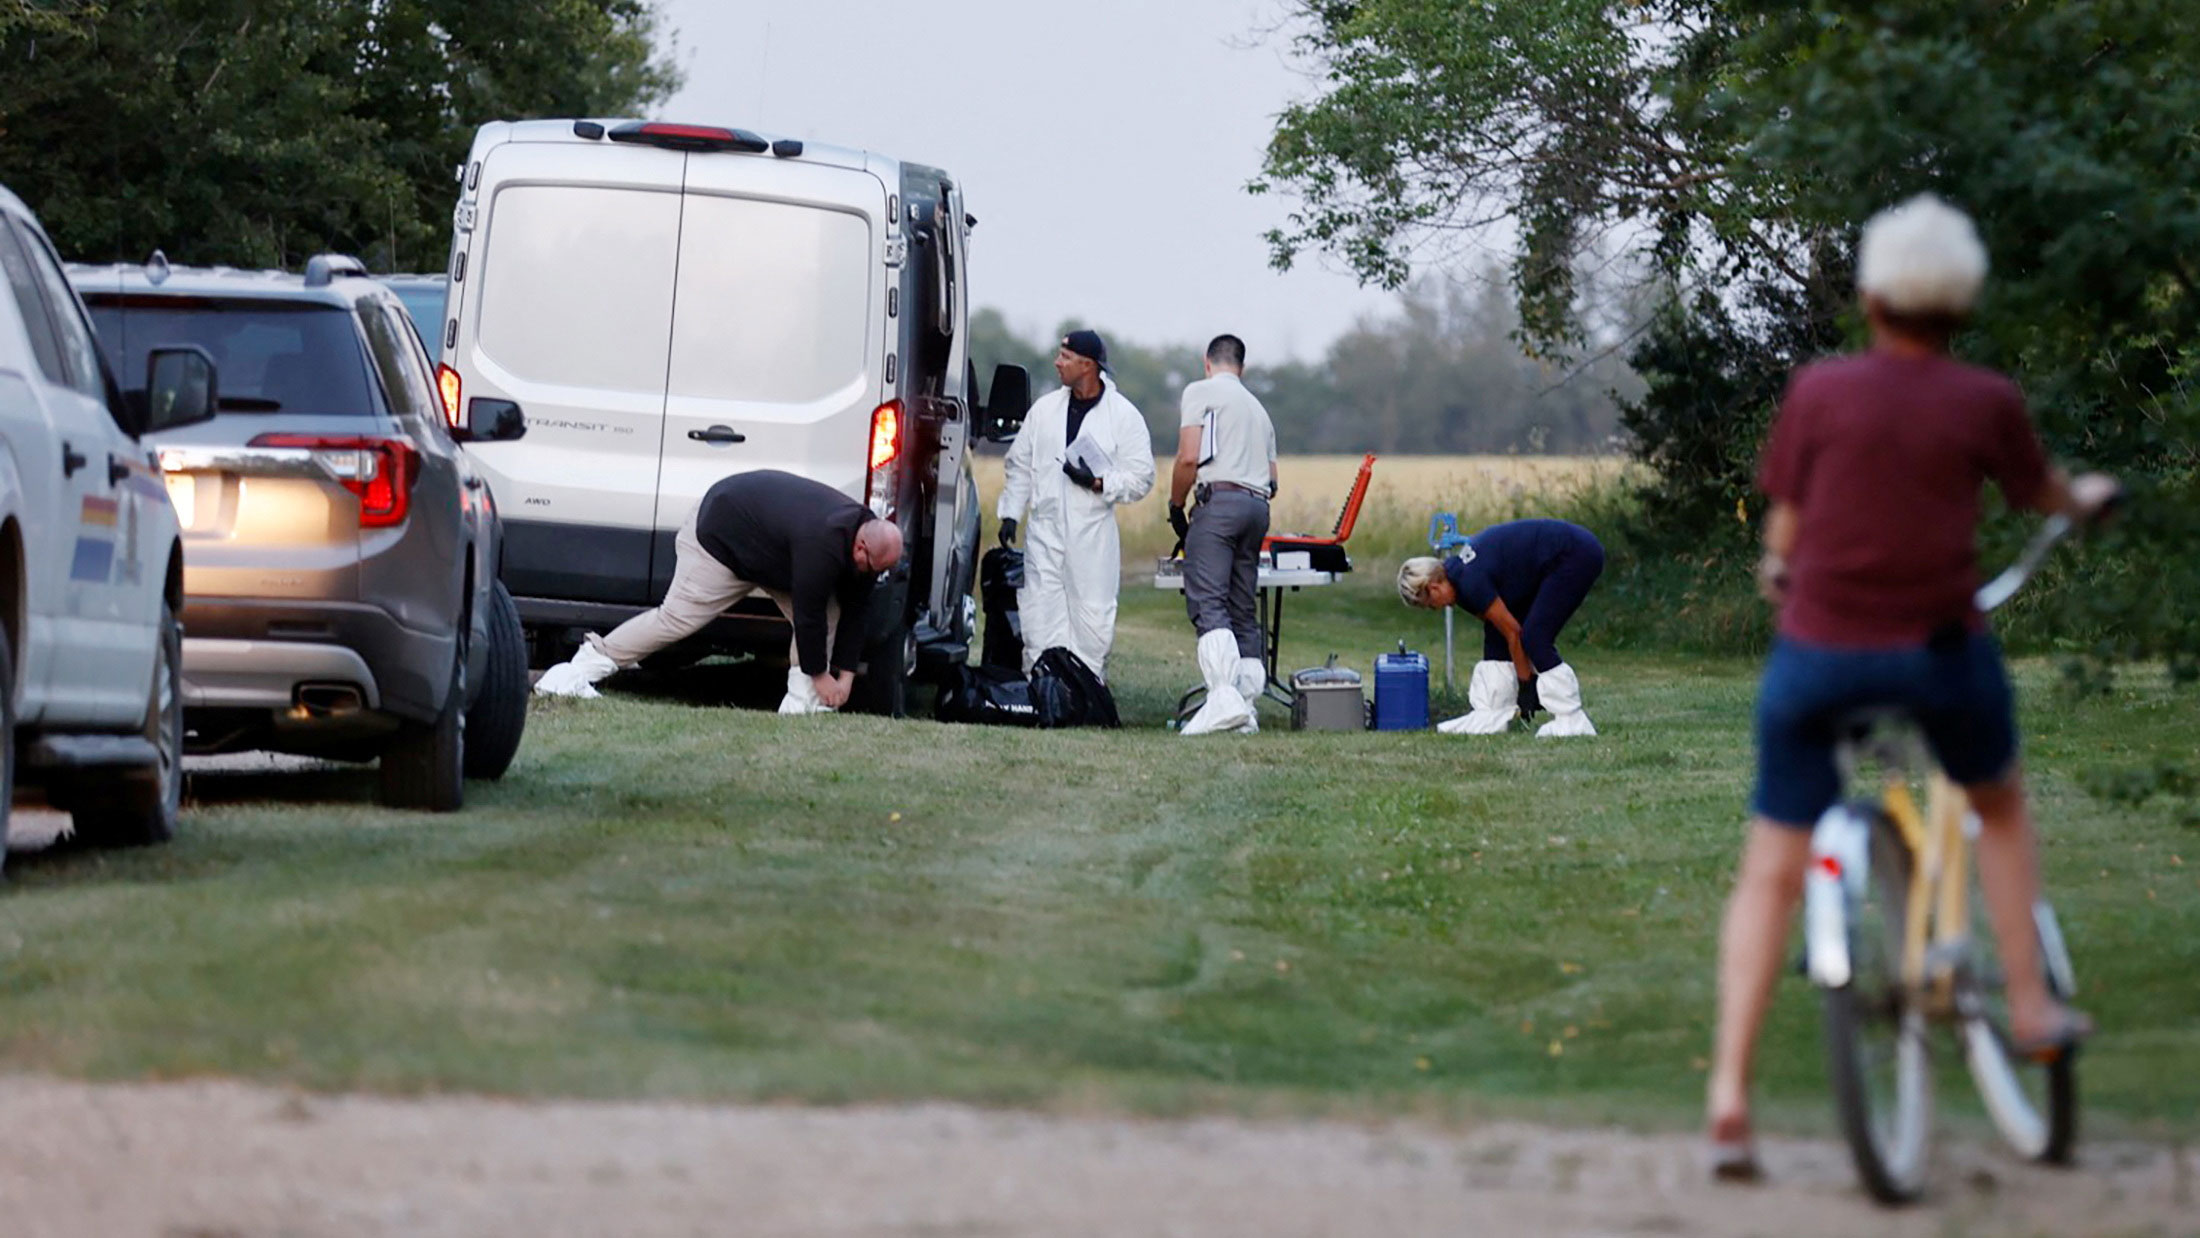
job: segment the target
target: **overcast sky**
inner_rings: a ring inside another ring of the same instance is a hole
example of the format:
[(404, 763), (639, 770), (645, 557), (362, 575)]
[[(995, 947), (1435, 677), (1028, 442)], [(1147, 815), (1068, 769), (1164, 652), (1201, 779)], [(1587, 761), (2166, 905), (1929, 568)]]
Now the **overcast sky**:
[(1147, 343), (1199, 343), (1224, 330), (1243, 335), (1253, 356), (1317, 358), (1360, 315), (1386, 307), (1390, 299), (1309, 258), (1287, 276), (1270, 270), (1262, 232), (1282, 221), (1286, 201), (1246, 195), (1279, 110), (1311, 89), (1286, 61), (1282, 41), (1263, 32), (1280, 14), (1280, 0), (1107, 0), (1079, 5), (1030, 0), (801, 0), (660, 0), (687, 84), (659, 110), (661, 119), (734, 125), (936, 164), (956, 175), (980, 224), (972, 245), (974, 303), (998, 307), (1024, 335), (1038, 337), (1071, 318)]

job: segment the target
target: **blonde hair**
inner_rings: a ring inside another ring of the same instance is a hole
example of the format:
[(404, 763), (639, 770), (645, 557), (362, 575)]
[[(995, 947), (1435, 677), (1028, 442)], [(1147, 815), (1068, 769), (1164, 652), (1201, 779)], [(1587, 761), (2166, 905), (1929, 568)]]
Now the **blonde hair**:
[(1962, 318), (1970, 313), (1979, 295), (1990, 265), (1986, 251), (1970, 216), (1936, 196), (1924, 193), (1877, 214), (1863, 228), (1857, 255), (1857, 288), (1897, 314)]
[(1430, 587), (1438, 580), (1445, 577), (1442, 562), (1434, 557), (1421, 556), (1407, 559), (1402, 564), (1397, 577), (1397, 587), (1401, 600), (1408, 606), (1427, 607), (1426, 595)]

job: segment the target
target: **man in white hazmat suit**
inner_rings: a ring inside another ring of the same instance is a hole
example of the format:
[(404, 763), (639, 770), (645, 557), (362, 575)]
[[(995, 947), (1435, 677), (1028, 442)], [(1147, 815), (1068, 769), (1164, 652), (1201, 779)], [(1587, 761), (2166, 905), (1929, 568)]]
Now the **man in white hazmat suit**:
[[(1278, 483), (1274, 427), (1262, 404), (1242, 382), (1246, 346), (1237, 336), (1224, 334), (1211, 341), (1203, 358), (1204, 378), (1187, 386), (1182, 396), (1178, 449), (1171, 477), (1169, 519), (1184, 548), (1183, 579), (1187, 611), (1197, 634), (1197, 658), (1206, 689), (1205, 701), (1183, 727), (1181, 735), (1258, 731), (1257, 706), (1267, 682), (1266, 637), (1257, 615), (1259, 562), (1270, 519), (1269, 504)], [(1183, 503), (1196, 494), (1198, 505), (1187, 518)]]
[(1004, 490), (997, 507), (1002, 546), (1012, 545), (1021, 524), (1025, 536), (1024, 583), (1017, 596), (1024, 638), (1023, 669), (1028, 674), (1039, 655), (1051, 647), (1068, 647), (1102, 680), (1113, 637), (1121, 578), (1119, 529), (1113, 507), (1143, 499), (1156, 479), (1149, 431), (1144, 418), (1105, 375), (1106, 347), (1097, 332), (1079, 329), (1064, 337), (1053, 364), (1064, 386), (1034, 402), (1006, 459)]

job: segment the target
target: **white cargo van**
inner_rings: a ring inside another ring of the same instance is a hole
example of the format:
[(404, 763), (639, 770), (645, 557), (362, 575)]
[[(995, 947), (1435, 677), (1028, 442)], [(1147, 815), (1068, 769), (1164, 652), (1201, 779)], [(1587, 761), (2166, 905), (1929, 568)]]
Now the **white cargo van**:
[[(979, 516), (967, 451), (974, 437), (1011, 438), (1028, 404), (1029, 378), (1019, 367), (1001, 367), (981, 411), (966, 350), (964, 264), (972, 221), (946, 172), (877, 155), (763, 138), (742, 130), (636, 121), (559, 120), (484, 124), (462, 169), (438, 373), (449, 416), (474, 399), (515, 400), (529, 411), (525, 440), (469, 447), (489, 477), (506, 522), (502, 578), (515, 597), (539, 662), (560, 656), (579, 629), (606, 630), (663, 597), (673, 568), (673, 537), (710, 485), (730, 474), (771, 467), (822, 480), (901, 524), (908, 549), (904, 563), (881, 582), (857, 695), (870, 708), (900, 713), (905, 680), (924, 665), (966, 657)], [(690, 653), (735, 647), (782, 655), (789, 632), (774, 608), (762, 598), (722, 619)]]

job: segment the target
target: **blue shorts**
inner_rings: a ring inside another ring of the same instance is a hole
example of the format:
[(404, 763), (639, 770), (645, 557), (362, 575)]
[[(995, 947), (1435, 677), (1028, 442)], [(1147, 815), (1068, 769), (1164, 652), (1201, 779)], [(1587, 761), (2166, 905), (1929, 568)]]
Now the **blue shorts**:
[(1853, 650), (1815, 646), (1784, 637), (1776, 641), (1762, 679), (1756, 714), (1758, 773), (1750, 808), (1756, 815), (1782, 825), (1808, 829), (1841, 795), (1841, 775), (1835, 760), (1837, 725), (1845, 716), (1876, 707), (1903, 709), (1915, 720), (1941, 768), (1960, 786), (1997, 782), (2013, 768), (2017, 752), (2013, 699), (1997, 640), (1975, 633), (1943, 649), (1922, 647), (1881, 650)]

